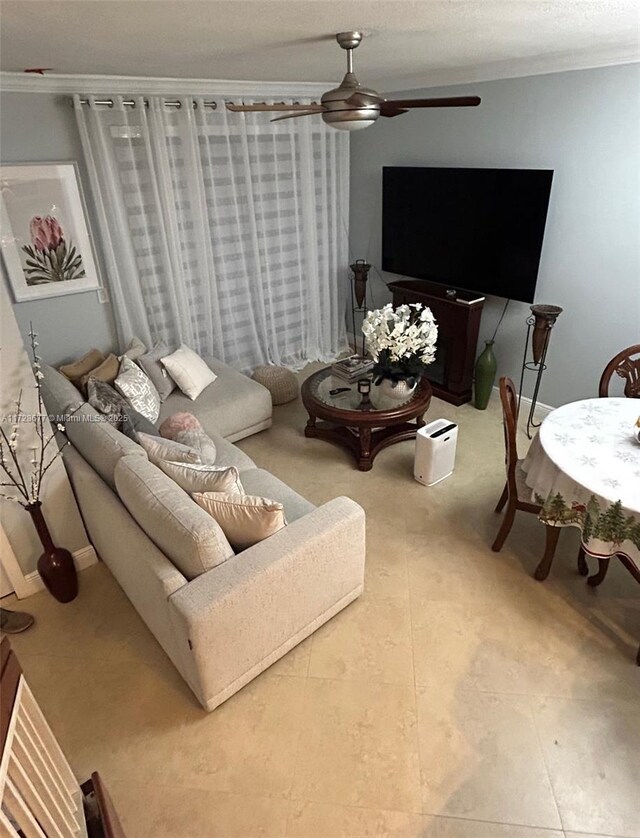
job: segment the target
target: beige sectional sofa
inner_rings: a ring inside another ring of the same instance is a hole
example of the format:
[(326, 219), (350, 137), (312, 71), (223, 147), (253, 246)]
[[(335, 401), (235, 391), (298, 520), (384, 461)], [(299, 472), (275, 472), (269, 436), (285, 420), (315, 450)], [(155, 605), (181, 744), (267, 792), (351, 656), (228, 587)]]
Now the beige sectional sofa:
[(362, 592), (365, 554), (365, 522), (362, 508), (344, 496), (316, 508), (269, 472), (261, 469), (231, 442), (271, 425), (271, 401), (267, 390), (216, 360), (209, 364), (219, 377), (194, 402), (175, 392), (163, 403), (160, 421), (175, 412), (186, 410), (196, 415), (217, 446), (216, 465), (236, 465), (246, 492), (275, 499), (284, 505), (287, 526), (265, 540), (202, 572), (192, 563), (199, 550), (218, 538), (215, 521), (148, 459), (144, 449), (103, 420), (91, 406), (84, 403), (77, 389), (53, 368), (44, 367), (43, 394), (48, 411), (54, 414), (74, 413), (66, 428), (72, 445), (65, 448), (64, 461), (88, 532), (97, 552), (204, 708), (214, 709), (353, 600)]

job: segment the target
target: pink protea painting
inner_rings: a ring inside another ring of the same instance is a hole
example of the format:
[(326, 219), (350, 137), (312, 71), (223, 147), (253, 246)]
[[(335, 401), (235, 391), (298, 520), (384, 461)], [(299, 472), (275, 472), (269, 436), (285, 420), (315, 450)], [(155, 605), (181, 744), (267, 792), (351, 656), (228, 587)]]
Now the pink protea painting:
[(77, 252), (71, 241), (66, 240), (60, 222), (53, 216), (49, 215), (44, 217), (34, 216), (30, 223), (30, 235), (32, 244), (21, 248), (26, 255), (25, 277), (27, 285), (31, 286), (77, 279), (86, 277), (81, 254)]
[(62, 228), (56, 218), (52, 216), (47, 216), (44, 218), (36, 216), (32, 218), (30, 225), (30, 233), (32, 242), (35, 248), (41, 252), (57, 248), (64, 239)]

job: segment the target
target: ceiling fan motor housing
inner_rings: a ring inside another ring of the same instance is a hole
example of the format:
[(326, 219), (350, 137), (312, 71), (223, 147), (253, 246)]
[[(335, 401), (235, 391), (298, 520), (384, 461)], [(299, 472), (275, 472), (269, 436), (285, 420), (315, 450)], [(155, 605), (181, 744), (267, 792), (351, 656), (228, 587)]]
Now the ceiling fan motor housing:
[[(352, 72), (347, 72), (344, 77), (339, 87), (335, 88), (324, 93), (321, 98), (321, 103), (326, 109), (322, 114), (323, 121), (335, 128), (347, 130), (369, 127), (380, 115), (379, 103), (380, 99), (375, 91), (361, 86)], [(369, 102), (363, 102), (355, 107), (347, 101), (356, 92), (371, 98)]]

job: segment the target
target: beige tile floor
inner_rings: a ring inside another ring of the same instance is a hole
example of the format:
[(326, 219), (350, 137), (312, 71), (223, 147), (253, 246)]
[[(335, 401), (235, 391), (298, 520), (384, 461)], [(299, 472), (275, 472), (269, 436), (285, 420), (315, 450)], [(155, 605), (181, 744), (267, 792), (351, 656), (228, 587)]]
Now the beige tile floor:
[(412, 481), (413, 443), (403, 443), (380, 454), (371, 473), (359, 473), (343, 450), (303, 437), (304, 411), (299, 402), (275, 409), (274, 428), (240, 443), (251, 456), (317, 504), (343, 493), (364, 505), (368, 518), (366, 589), (362, 597), (213, 713), (203, 713), (103, 565), (82, 573), (80, 597), (67, 607), (42, 594), (22, 603), (37, 616), (37, 627), (13, 641), (33, 689), (79, 778), (99, 769), (109, 784), (130, 838), (275, 836), (445, 838), (640, 837), (640, 669), (633, 664), (640, 633), (640, 589), (622, 568), (615, 566), (598, 592), (588, 589), (575, 570), (576, 532), (564, 531), (551, 577), (543, 585), (530, 578), (543, 546), (543, 529), (533, 517), (521, 514), (501, 555), (488, 549), (499, 523), (492, 511), (503, 484), (500, 410), (495, 398), (486, 413), (433, 401), (429, 416), (450, 418), (461, 425), (456, 470), (451, 478), (430, 490)]

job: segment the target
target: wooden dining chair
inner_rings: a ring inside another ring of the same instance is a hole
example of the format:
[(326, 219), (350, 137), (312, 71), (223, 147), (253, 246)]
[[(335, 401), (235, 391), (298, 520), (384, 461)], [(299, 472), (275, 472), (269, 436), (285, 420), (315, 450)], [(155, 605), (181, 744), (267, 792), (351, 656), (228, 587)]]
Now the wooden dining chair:
[(507, 476), (505, 487), (494, 512), (499, 513), (507, 505), (503, 521), (491, 549), (497, 552), (501, 550), (513, 524), (516, 511), (522, 511), (536, 514), (540, 512), (541, 507), (527, 499), (531, 494), (531, 490), (526, 486), (525, 475), (521, 466), (522, 461), (518, 459), (517, 446), (517, 398), (514, 383), (509, 377), (504, 376), (499, 379), (499, 387), (503, 416), (503, 425), (505, 441), (505, 460)]
[(625, 397), (632, 398), (640, 398), (640, 343), (622, 350), (606, 366), (602, 374), (599, 385), (599, 397), (604, 398), (609, 396), (609, 386), (614, 373), (625, 380), (623, 392)]

